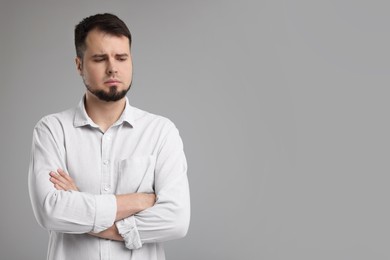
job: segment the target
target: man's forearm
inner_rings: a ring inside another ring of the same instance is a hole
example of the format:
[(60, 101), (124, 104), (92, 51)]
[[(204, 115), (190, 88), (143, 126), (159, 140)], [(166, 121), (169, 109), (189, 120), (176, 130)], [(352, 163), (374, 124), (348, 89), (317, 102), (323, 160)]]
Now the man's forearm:
[(103, 231), (98, 233), (93, 233), (91, 232), (87, 233), (93, 236), (102, 238), (112, 240), (119, 241), (123, 241), (123, 239), (121, 235), (119, 233), (117, 228), (114, 223), (114, 225), (107, 229)]
[(116, 195), (117, 207), (116, 221), (129, 217), (154, 205), (156, 197), (155, 194), (139, 193), (132, 193), (128, 194)]

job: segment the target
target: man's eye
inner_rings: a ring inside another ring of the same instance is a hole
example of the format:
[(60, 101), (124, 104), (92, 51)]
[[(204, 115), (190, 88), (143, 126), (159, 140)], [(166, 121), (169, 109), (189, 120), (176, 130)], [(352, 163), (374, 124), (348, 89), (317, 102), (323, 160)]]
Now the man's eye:
[(119, 58), (119, 61), (126, 61), (128, 59), (126, 57), (123, 57)]
[(94, 62), (100, 62), (104, 61), (104, 59), (94, 59)]

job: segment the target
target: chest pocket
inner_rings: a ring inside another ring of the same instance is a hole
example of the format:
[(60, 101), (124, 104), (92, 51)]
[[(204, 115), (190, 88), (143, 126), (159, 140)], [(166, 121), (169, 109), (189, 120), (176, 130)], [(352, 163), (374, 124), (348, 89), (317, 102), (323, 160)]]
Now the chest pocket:
[(152, 193), (154, 192), (154, 173), (155, 169), (156, 157), (154, 156), (135, 156), (128, 159), (123, 160), (119, 161), (118, 166), (119, 167), (118, 171), (117, 194), (122, 194), (139, 192)]

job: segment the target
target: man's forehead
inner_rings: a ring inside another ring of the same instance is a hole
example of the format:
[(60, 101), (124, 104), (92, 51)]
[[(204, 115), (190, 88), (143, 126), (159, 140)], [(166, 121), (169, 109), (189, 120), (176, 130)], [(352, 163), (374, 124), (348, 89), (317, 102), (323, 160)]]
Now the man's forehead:
[(122, 35), (120, 36), (113, 35), (108, 33), (97, 30), (93, 30), (88, 33), (85, 43), (86, 43), (86, 50), (90, 50), (96, 52), (104, 53), (110, 50), (111, 52), (114, 48), (117, 52), (124, 53), (130, 53), (130, 47), (129, 40), (127, 37)]

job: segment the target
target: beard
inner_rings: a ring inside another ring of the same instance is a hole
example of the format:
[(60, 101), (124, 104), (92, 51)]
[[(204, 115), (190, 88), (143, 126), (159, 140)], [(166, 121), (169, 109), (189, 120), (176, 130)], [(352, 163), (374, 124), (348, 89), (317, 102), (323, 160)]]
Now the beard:
[(108, 102), (114, 102), (119, 100), (125, 97), (128, 91), (130, 90), (132, 82), (129, 86), (127, 89), (120, 91), (117, 90), (118, 87), (116, 85), (110, 86), (109, 90), (108, 92), (103, 90), (93, 90), (89, 85), (85, 84), (86, 87), (88, 91), (100, 99), (100, 100)]

